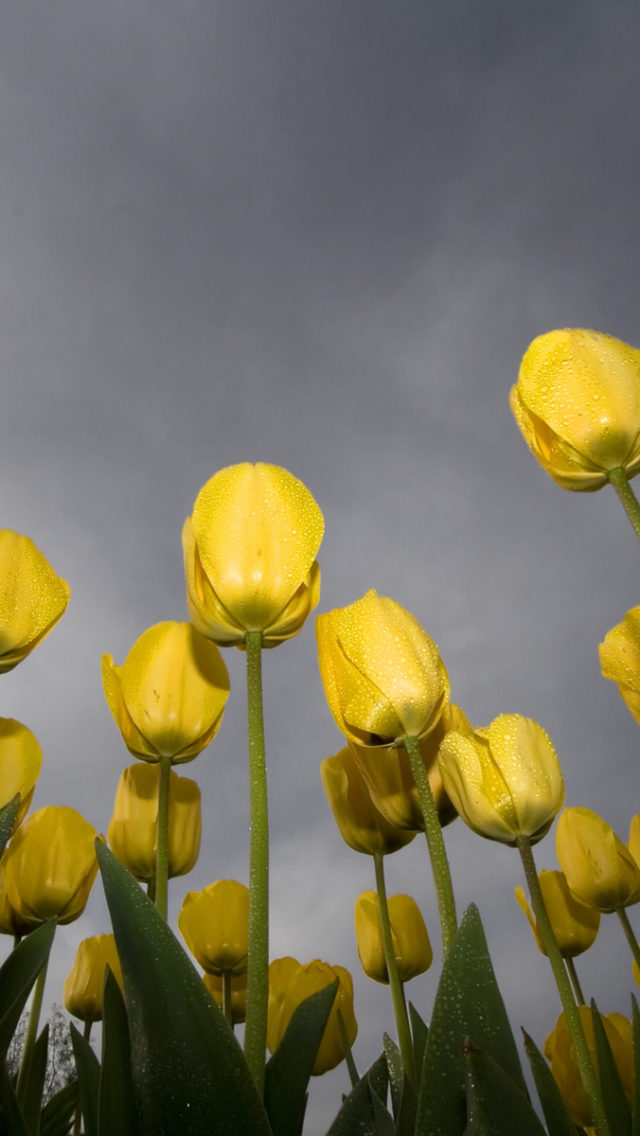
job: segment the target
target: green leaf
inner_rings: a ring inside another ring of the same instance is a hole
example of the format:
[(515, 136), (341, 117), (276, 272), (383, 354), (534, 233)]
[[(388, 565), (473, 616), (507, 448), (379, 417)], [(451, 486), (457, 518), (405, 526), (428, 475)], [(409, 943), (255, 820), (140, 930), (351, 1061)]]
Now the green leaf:
[(25, 1123), (29, 1132), (38, 1136), (40, 1125), (39, 1125), (43, 1091), (46, 1072), (49, 1028), (47, 1023), (43, 1028), (34, 1045), (25, 1085), (23, 1112)]
[(109, 967), (107, 967), (103, 997), (102, 1059), (98, 1091), (98, 1126), (99, 1136), (140, 1136), (141, 1131), (131, 1071), (131, 1050), (126, 1008), (119, 986)]
[(397, 1136), (412, 1136), (415, 1129), (417, 1102), (415, 1088), (411, 1081), (405, 1074), (400, 1051), (398, 1047), (388, 1035), (384, 1033), (383, 1038), (384, 1052), (386, 1057), (391, 1094), (393, 1113), (395, 1119)]
[(268, 1120), (241, 1050), (234, 1035), (181, 946), (133, 877), (100, 841), (96, 841), (97, 855), (122, 968), (131, 1043), (131, 1061), (142, 1130), (157, 1136), (174, 1136), (183, 1132), (193, 1136), (238, 1136), (245, 1133), (255, 1136), (271, 1136)]
[(100, 1066), (97, 1058), (90, 1044), (77, 1029), (73, 1023), (70, 1023), (70, 1032), (78, 1077), (79, 1102), (84, 1122), (84, 1128), (85, 1136), (98, 1136), (98, 1124), (97, 1109)]
[(598, 1074), (605, 1114), (614, 1133), (618, 1136), (631, 1136), (631, 1115), (620, 1077), (600, 1015), (593, 1000), (591, 1006)]
[(29, 1136), (28, 1131), (7, 1070), (3, 1060), (0, 1066), (0, 1116), (3, 1125), (2, 1136)]
[(525, 1048), (529, 1061), (547, 1126), (549, 1136), (575, 1136), (576, 1128), (572, 1120), (548, 1065), (544, 1058), (529, 1035), (523, 1030)]
[(632, 994), (633, 1055), (634, 1077), (634, 1083), (632, 1117), (632, 1136), (640, 1136), (640, 1013), (636, 999)]
[(2, 853), (11, 834), (20, 805), (20, 795), (18, 792), (7, 805), (0, 809), (0, 854)]
[(24, 1007), (37, 977), (48, 958), (55, 931), (55, 923), (51, 920), (26, 936), (10, 954), (0, 969), (0, 1061), (4, 1059)]
[(267, 1064), (265, 1072), (265, 1104), (273, 1136), (301, 1136), (307, 1097), (307, 1089), (313, 1066), (339, 985), (337, 978), (334, 983), (310, 996), (296, 1008), (278, 1048)]
[(464, 1136), (515, 1136), (545, 1136), (545, 1130), (533, 1109), (526, 1093), (521, 1090), (489, 1054), (468, 1043), (464, 1052), (467, 1111), (467, 1124), (464, 1130)]
[(412, 1003), (409, 1003), (409, 1016), (413, 1041), (415, 1065), (417, 1071), (421, 1070), (422, 1068), (428, 1036), (428, 1027)]
[(386, 1094), (387, 1069), (385, 1056), (381, 1055), (354, 1087), (345, 1100), (326, 1136), (383, 1136), (380, 1129), (379, 1110), (374, 1110), (372, 1099), (372, 1091), (380, 1098)]
[(416, 1131), (434, 1136), (462, 1136), (466, 1124), (464, 1048), (468, 1038), (474, 1046), (491, 1051), (495, 1061), (526, 1098), (526, 1088), (517, 1051), (502, 998), (497, 985), (478, 911), (474, 904), (467, 911), (445, 959), (435, 1000), (420, 1079)]
[(40, 1136), (67, 1136), (78, 1099), (78, 1086), (76, 1080), (59, 1090), (46, 1104), (41, 1114), (40, 1131)]

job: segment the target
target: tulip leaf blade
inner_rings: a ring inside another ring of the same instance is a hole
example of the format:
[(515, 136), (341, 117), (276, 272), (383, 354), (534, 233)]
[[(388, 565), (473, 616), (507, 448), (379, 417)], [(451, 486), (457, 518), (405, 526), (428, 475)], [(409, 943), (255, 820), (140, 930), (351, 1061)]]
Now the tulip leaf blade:
[(118, 983), (107, 965), (103, 997), (102, 1059), (98, 1092), (98, 1119), (100, 1136), (140, 1136), (141, 1131), (133, 1081), (131, 1073), (131, 1048), (126, 1008)]
[(280, 1044), (265, 1068), (265, 1105), (273, 1136), (301, 1136), (308, 1093), (307, 1089), (315, 1060), (329, 1015), (338, 990), (339, 983), (337, 979), (333, 983), (311, 995), (296, 1007)]
[(393, 1122), (383, 1105), (385, 1117), (381, 1114), (379, 1105), (373, 1101), (373, 1095), (377, 1096), (380, 1106), (386, 1094), (387, 1078), (387, 1068), (386, 1059), (383, 1053), (357, 1083), (343, 1102), (341, 1109), (325, 1136), (352, 1136), (357, 1132), (359, 1136), (386, 1136), (394, 1131)]
[(592, 999), (591, 1008), (598, 1076), (605, 1113), (612, 1130), (618, 1136), (631, 1136), (631, 1115), (620, 1077), (602, 1021), (594, 1001)]
[(18, 792), (0, 811), (0, 854), (2, 853), (12, 832), (20, 804), (20, 796)]
[(544, 1058), (530, 1036), (523, 1030), (525, 1048), (540, 1101), (549, 1136), (576, 1136), (576, 1127), (572, 1120), (549, 1067)]
[(387, 1064), (393, 1112), (396, 1125), (396, 1136), (414, 1136), (417, 1100), (414, 1086), (405, 1073), (400, 1050), (393, 1040), (385, 1033), (383, 1037), (383, 1045)]
[(27, 1128), (30, 1133), (38, 1134), (40, 1130), (40, 1117), (44, 1084), (46, 1073), (49, 1031), (49, 1027), (47, 1023), (37, 1038), (33, 1050), (24, 1087), (24, 1095), (22, 1107), (23, 1115)]
[(97, 1102), (100, 1073), (100, 1067), (99, 1062), (90, 1044), (71, 1022), (70, 1031), (74, 1056), (78, 1077), (79, 1104), (84, 1122), (84, 1128), (85, 1136), (98, 1136)]
[(488, 1053), (470, 1044), (465, 1045), (464, 1057), (467, 1112), (467, 1122), (463, 1136), (511, 1136), (517, 1132), (519, 1136), (545, 1136), (545, 1131), (526, 1094)]
[(11, 953), (0, 968), (0, 1061), (4, 1058), (31, 990), (42, 968), (46, 964), (55, 932), (55, 922), (49, 921), (25, 937)]
[(428, 1027), (411, 1001), (409, 1004), (409, 1014), (414, 1051), (415, 1066), (419, 1071), (422, 1067), (428, 1036)]
[(41, 1114), (40, 1127), (40, 1136), (68, 1136), (71, 1118), (75, 1110), (78, 1100), (78, 1082), (74, 1080), (56, 1093), (46, 1104)]
[(3, 1136), (30, 1136), (4, 1061), (0, 1064), (0, 1117), (4, 1125)]
[(96, 841), (97, 855), (122, 969), (131, 1043), (131, 1061), (142, 1129), (158, 1136), (172, 1136), (185, 1131), (191, 1136), (233, 1136), (246, 1132), (256, 1136), (271, 1136), (268, 1120), (238, 1042), (173, 933), (131, 875), (100, 841)]
[(633, 1042), (633, 1082), (634, 1086), (633, 1093), (632, 1118), (632, 1136), (640, 1136), (640, 1012), (636, 998), (632, 994), (632, 1020)]

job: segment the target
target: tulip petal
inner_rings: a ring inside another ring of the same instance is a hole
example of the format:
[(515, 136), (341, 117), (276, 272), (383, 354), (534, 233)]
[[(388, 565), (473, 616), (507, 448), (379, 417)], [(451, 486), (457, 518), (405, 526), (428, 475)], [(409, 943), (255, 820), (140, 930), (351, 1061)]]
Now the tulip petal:
[(70, 597), (70, 586), (57, 575), (44, 556), (29, 538), (8, 530), (1, 530), (0, 535), (0, 578), (4, 582), (0, 594), (0, 673), (10, 670), (28, 654), (49, 632), (65, 611)]

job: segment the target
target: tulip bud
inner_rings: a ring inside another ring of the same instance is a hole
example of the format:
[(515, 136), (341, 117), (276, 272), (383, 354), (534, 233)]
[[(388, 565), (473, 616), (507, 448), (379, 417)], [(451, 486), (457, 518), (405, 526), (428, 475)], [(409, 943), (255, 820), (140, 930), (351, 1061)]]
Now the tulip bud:
[(209, 744), (220, 726), (229, 690), (228, 674), (218, 649), (188, 623), (164, 622), (150, 628), (135, 642), (122, 666), (115, 665), (110, 655), (102, 655), (102, 672), (105, 697), (128, 750), (136, 757), (152, 763), (159, 762), (161, 757), (170, 757), (173, 764), (192, 760)]
[[(400, 980), (405, 982), (428, 970), (433, 960), (432, 949), (423, 918), (415, 901), (408, 895), (399, 894), (388, 898), (388, 908), (394, 954)], [(358, 955), (365, 974), (376, 982), (389, 983), (385, 956), (378, 894), (373, 891), (365, 891), (356, 899), (354, 914)]]
[(63, 806), (47, 806), (29, 816), (11, 839), (3, 859), (7, 897), (19, 919), (30, 931), (53, 917), (61, 924), (69, 923), (82, 915), (98, 868), (94, 843), (96, 836), (95, 829), (74, 809)]
[(351, 976), (346, 969), (317, 960), (302, 966), (294, 959), (289, 957), (272, 962), (269, 968), (269, 994), (267, 1044), (270, 1052), (275, 1052), (281, 1042), (294, 1011), (305, 999), (339, 979), (339, 986), (327, 1022), (312, 1071), (312, 1075), (320, 1075), (337, 1066), (345, 1056), (338, 1026), (338, 1011), (342, 1017), (349, 1044), (353, 1044), (358, 1031), (353, 1009), (353, 985)]
[[(570, 891), (564, 874), (559, 871), (549, 871), (543, 870), (538, 875), (544, 903), (560, 953), (564, 958), (573, 958), (587, 950), (594, 943), (600, 924), (600, 913), (576, 898)], [(518, 903), (527, 916), (538, 947), (543, 954), (547, 953), (534, 915), (527, 902), (523, 888), (519, 885), (515, 889), (515, 896)]]
[[(232, 1024), (239, 1024), (244, 1022), (246, 1017), (247, 985), (247, 975), (246, 973), (239, 975), (229, 975), (231, 999), (231, 1018)], [(219, 1008), (223, 1010), (223, 988), (224, 976), (210, 973), (204, 973), (203, 978), (204, 984)]]
[(2, 583), (0, 590), (0, 673), (8, 672), (21, 662), (50, 631), (65, 611), (70, 597), (70, 586), (57, 575), (47, 560), (29, 538), (9, 530), (0, 530), (0, 579)]
[(336, 754), (323, 760), (321, 764), (321, 773), (324, 789), (342, 838), (355, 851), (370, 855), (391, 853), (411, 842), (417, 833), (391, 825), (374, 804), (355, 757), (348, 747)]
[(455, 808), (468, 826), (480, 835), (514, 846), (519, 837), (527, 837), (533, 844), (544, 836), (564, 802), (564, 782), (554, 748), (544, 729), (534, 721), (517, 714), (504, 714), (495, 719), (486, 730), (477, 730), (470, 738), (454, 732), (448, 734), (441, 745), (438, 761), (444, 786)]
[(79, 943), (72, 968), (65, 981), (63, 991), (63, 1001), (68, 1012), (84, 1022), (94, 1022), (102, 1019), (103, 1007), (103, 994), (107, 965), (123, 990), (122, 972), (114, 936), (110, 934), (103, 934), (84, 939)]
[(548, 474), (563, 488), (579, 491), (593, 491), (606, 484), (608, 472), (623, 467), (628, 478), (640, 471), (640, 351), (611, 336), (585, 329), (564, 329), (549, 332), (534, 339), (523, 358), (517, 384), (511, 389), (510, 402), (517, 424), (534, 455)]
[(556, 854), (571, 890), (579, 899), (602, 912), (611, 912), (634, 903), (640, 899), (640, 870), (633, 857), (610, 826), (590, 809), (580, 807), (566, 808), (559, 819), (556, 835)]
[[(115, 856), (138, 880), (149, 881), (156, 875), (159, 764), (137, 763), (125, 769), (121, 774), (114, 801), (114, 808), (108, 831), (108, 841)], [(196, 783), (171, 771), (169, 785), (168, 878), (186, 874), (192, 870), (198, 858), (201, 833), (201, 793)]]
[[(545, 1041), (544, 1052), (550, 1062), (552, 1074), (573, 1121), (577, 1125), (588, 1128), (592, 1123), (591, 1112), (580, 1074), (564, 1012), (559, 1015), (555, 1028)], [(628, 1100), (631, 1100), (633, 1081), (631, 1058), (631, 1038), (630, 1023), (626, 1023), (628, 1029), (621, 1024), (627, 1021), (619, 1014), (601, 1015), (603, 1027)], [(578, 1010), (590, 1054), (594, 1065), (596, 1060), (594, 1034), (591, 1009), (579, 1005)]]
[(316, 557), (324, 531), (323, 515), (309, 490), (289, 472), (275, 465), (242, 463), (220, 470), (201, 489), (182, 531), (189, 616), (203, 634), (221, 645), (244, 647), (246, 632), (261, 631), (263, 647), (273, 647), (297, 634), (319, 599), (320, 572)]
[(199, 892), (191, 891), (186, 894), (178, 920), (178, 926), (189, 949), (203, 969), (212, 974), (230, 973), (234, 975), (244, 974), (247, 970), (249, 889), (244, 885), (233, 880), (218, 880)]
[(316, 625), (320, 671), (329, 707), (340, 730), (355, 744), (374, 747), (387, 746), (407, 735), (422, 738), (434, 728), (449, 698), (448, 676), (436, 646), (411, 613), (390, 599), (371, 590), (359, 600), (349, 606), (318, 616)]
[(634, 718), (640, 725), (640, 607), (636, 607), (627, 612), (623, 620), (609, 631), (598, 649), (603, 676), (617, 683), (620, 695)]
[(0, 809), (9, 803), (18, 792), (20, 796), (20, 804), (15, 823), (15, 828), (21, 823), (32, 801), (35, 785), (40, 773), (42, 761), (42, 752), (38, 741), (28, 728), (16, 720), (0, 718)]

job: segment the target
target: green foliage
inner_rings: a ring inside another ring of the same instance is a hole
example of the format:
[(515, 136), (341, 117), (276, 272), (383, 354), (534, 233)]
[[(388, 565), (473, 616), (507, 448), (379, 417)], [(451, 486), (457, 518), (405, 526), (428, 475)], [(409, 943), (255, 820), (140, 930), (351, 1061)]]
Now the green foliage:
[(307, 1099), (307, 1088), (326, 1023), (338, 989), (338, 981), (332, 984), (313, 994), (297, 1007), (278, 1048), (266, 1066), (265, 1075), (265, 1105), (273, 1136), (301, 1136)]

